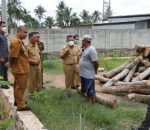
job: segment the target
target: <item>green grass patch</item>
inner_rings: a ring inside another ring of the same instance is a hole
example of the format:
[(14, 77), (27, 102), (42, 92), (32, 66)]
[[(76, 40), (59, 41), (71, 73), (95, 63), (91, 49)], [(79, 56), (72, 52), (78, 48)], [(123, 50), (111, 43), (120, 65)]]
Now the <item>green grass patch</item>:
[[(32, 111), (36, 114), (46, 127), (49, 130), (130, 130), (130, 125), (134, 122), (135, 124), (139, 124), (144, 117), (145, 113), (143, 106), (139, 103), (123, 101), (123, 103), (121, 100), (119, 107), (115, 109), (111, 109), (100, 104), (90, 105), (90, 104), (86, 102), (86, 100), (76, 93), (72, 93), (58, 88), (51, 88), (48, 90), (42, 91), (38, 93), (35, 94), (35, 98), (31, 100), (28, 101), (28, 105), (32, 108)], [(145, 109), (147, 105), (144, 105)]]
[(110, 70), (119, 66), (125, 63), (126, 62), (127, 62), (133, 58), (129, 58), (117, 57), (100, 57), (99, 60), (101, 67), (104, 67), (106, 71), (107, 70)]
[[(104, 67), (106, 71), (107, 70), (110, 70), (119, 66), (126, 62), (127, 62), (132, 59), (130, 58), (114, 57), (111, 58), (107, 57), (101, 57), (99, 58), (100, 66), (100, 67)], [(48, 73), (57, 74), (63, 74), (63, 64), (62, 60), (44, 60), (43, 63), (44, 68), (44, 72)]]
[(48, 72), (56, 74), (62, 74), (63, 72), (63, 65), (62, 60), (44, 60), (43, 63), (44, 72)]

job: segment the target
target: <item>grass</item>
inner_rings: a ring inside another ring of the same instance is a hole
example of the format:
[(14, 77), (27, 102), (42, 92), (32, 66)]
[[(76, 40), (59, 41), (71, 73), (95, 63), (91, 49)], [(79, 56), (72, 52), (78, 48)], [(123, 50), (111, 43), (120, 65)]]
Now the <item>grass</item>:
[(49, 72), (53, 74), (63, 74), (63, 65), (61, 60), (44, 60), (43, 63), (44, 72), (49, 73)]
[(4, 115), (3, 105), (4, 103), (3, 98), (2, 100), (0, 96), (0, 130), (7, 130), (12, 129), (10, 128), (14, 126), (14, 122), (11, 118), (7, 117), (4, 118), (3, 113)]
[(119, 66), (126, 62), (127, 62), (133, 58), (128, 58), (114, 57), (108, 58), (110, 57), (100, 57), (99, 60), (100, 66), (105, 68), (105, 70), (110, 70)]
[(137, 124), (139, 124), (144, 117), (145, 113), (144, 109), (142, 109), (147, 107), (145, 105), (144, 107), (139, 103), (125, 101), (121, 101), (119, 107), (115, 109), (111, 109), (100, 104), (97, 104), (93, 105), (93, 106), (86, 102), (86, 100), (76, 93), (72, 93), (58, 88), (51, 88), (48, 90), (46, 90), (35, 94), (35, 98), (31, 100), (28, 101), (28, 105), (32, 108), (32, 111), (36, 114), (46, 127), (49, 130), (130, 130), (130, 126), (132, 123)]
[[(110, 58), (106, 57), (100, 57), (99, 59), (100, 67), (104, 67), (106, 69), (104, 70), (109, 70), (115, 68), (124, 63), (130, 60), (130, 58), (126, 58), (114, 57)], [(44, 72), (48, 73), (57, 74), (63, 74), (63, 65), (62, 60), (44, 60), (43, 64), (44, 66)]]

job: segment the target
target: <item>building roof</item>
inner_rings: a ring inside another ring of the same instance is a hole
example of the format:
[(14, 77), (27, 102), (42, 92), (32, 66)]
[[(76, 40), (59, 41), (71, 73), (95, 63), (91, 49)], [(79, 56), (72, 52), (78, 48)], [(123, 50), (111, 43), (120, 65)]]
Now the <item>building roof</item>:
[(118, 16), (114, 16), (108, 17), (108, 19), (111, 18), (111, 19), (114, 18), (124, 18), (137, 17), (150, 17), (150, 14), (136, 14), (134, 15), (126, 15)]

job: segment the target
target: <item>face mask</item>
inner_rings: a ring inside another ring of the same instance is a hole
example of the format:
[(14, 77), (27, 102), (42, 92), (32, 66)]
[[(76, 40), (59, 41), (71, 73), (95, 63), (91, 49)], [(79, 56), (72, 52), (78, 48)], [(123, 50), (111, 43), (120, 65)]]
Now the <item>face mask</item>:
[(74, 43), (78, 45), (79, 44), (79, 40), (74, 40)]
[(73, 46), (74, 44), (74, 42), (73, 41), (69, 41), (68, 44), (68, 45)]
[(6, 27), (3, 27), (1, 30), (4, 32), (6, 32)]

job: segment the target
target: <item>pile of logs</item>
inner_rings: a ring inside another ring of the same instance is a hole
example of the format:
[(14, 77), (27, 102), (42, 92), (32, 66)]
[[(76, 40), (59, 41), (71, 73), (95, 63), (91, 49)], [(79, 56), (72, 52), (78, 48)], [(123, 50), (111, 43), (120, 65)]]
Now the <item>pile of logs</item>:
[[(118, 93), (121, 94), (125, 95), (125, 98), (129, 100), (147, 101), (150, 96), (150, 46), (138, 45), (136, 45), (135, 50), (135, 52), (136, 58), (135, 58), (128, 62), (116, 68), (109, 71), (100, 76), (96, 75), (96, 80), (98, 80), (100, 84), (100, 87), (101, 89), (96, 90), (99, 91), (100, 95), (102, 94), (102, 96), (105, 94), (118, 95)], [(108, 104), (113, 107), (113, 106), (117, 106), (116, 103), (117, 103), (115, 99), (114, 102), (106, 102), (106, 104)]]

